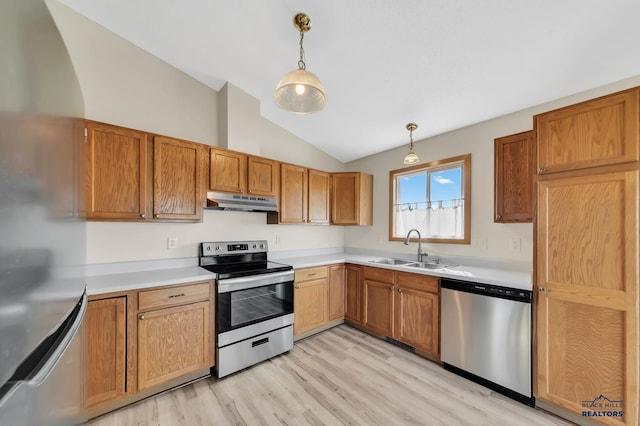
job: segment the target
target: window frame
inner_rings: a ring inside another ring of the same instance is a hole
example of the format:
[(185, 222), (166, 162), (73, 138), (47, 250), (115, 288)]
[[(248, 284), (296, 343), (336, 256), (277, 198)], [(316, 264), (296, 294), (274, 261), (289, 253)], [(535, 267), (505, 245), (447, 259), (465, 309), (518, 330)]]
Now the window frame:
[[(460, 239), (442, 238), (434, 238), (422, 237), (420, 241), (428, 243), (465, 244), (470, 244), (471, 240), (471, 153), (463, 155), (437, 160), (400, 169), (393, 170), (389, 172), (389, 241), (404, 241), (404, 237), (397, 237), (393, 235), (394, 228), (394, 207), (397, 177), (412, 172), (423, 169), (426, 173), (430, 169), (441, 168), (449, 166), (454, 166), (458, 164), (462, 165), (462, 187), (464, 198), (464, 237)], [(409, 241), (418, 242), (418, 237), (411, 237)]]

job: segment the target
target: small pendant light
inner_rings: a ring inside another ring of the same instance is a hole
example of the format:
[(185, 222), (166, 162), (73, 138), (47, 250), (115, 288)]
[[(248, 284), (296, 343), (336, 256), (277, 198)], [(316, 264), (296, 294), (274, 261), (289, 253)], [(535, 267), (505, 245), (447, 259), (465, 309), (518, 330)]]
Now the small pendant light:
[(420, 161), (418, 156), (414, 152), (414, 145), (413, 141), (412, 136), (413, 131), (419, 127), (414, 123), (407, 123), (406, 128), (410, 133), (410, 139), (409, 152), (404, 158), (403, 163), (408, 165), (417, 163)]
[(294, 25), (300, 32), (300, 57), (298, 63), (298, 69), (292, 71), (286, 74), (280, 81), (275, 89), (274, 98), (276, 105), (285, 110), (300, 114), (306, 114), (315, 112), (321, 110), (326, 105), (326, 96), (324, 88), (322, 84), (314, 74), (306, 70), (306, 65), (304, 59), (304, 52), (303, 43), (304, 33), (311, 29), (310, 23), (310, 19), (305, 13), (299, 13), (294, 18)]

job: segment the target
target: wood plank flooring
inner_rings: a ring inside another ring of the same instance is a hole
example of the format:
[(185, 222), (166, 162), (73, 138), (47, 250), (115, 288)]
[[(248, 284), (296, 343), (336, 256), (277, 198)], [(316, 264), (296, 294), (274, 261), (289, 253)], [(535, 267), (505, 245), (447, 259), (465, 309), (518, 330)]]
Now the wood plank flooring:
[(572, 424), (544, 412), (523, 405), (449, 372), (432, 362), (345, 325), (341, 325), (296, 343), (292, 351), (221, 380), (206, 379), (105, 415), (90, 422), (92, 426), (199, 425), (487, 425), (567, 425)]

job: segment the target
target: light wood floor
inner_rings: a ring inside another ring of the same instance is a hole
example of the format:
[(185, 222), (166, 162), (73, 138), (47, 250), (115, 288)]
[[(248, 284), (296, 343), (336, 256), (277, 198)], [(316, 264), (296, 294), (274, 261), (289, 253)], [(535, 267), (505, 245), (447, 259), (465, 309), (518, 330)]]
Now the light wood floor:
[(523, 405), (446, 371), (436, 364), (343, 324), (297, 343), (292, 351), (221, 380), (205, 379), (103, 416), (91, 422), (92, 426), (163, 425), (296, 425), (409, 425), (566, 425), (571, 424), (546, 413)]

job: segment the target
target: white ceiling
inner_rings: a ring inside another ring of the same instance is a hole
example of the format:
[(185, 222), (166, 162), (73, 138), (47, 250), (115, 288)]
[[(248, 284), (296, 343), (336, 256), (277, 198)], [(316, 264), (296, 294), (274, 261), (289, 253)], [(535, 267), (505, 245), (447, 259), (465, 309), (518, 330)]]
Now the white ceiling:
[[(267, 0), (59, 0), (94, 21), (218, 91), (228, 81), (260, 100), (262, 115), (343, 162), (355, 159), (409, 143), (405, 124), (414, 120), (418, 125), (413, 140), (422, 139), (625, 78), (640, 74), (640, 1), (636, 0), (439, 0)], [(299, 34), (291, 22), (298, 11), (309, 14), (313, 29), (304, 36), (307, 69), (317, 75), (325, 86), (328, 99), (325, 109), (312, 115), (298, 115), (279, 110), (272, 101), (275, 85), (286, 72), (297, 68)]]

